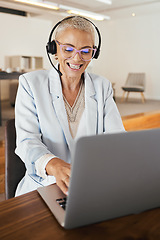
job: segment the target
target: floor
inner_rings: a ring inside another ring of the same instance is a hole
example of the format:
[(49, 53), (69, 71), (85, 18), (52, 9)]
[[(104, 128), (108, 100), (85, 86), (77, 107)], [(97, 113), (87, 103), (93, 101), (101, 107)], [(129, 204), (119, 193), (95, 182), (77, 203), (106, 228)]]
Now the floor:
[(142, 103), (141, 99), (130, 99), (126, 102), (121, 102), (121, 99), (119, 98), (116, 99), (117, 106), (121, 115), (121, 116), (125, 116), (139, 113), (155, 111), (160, 111), (160, 100), (146, 100), (146, 102), (144, 103)]

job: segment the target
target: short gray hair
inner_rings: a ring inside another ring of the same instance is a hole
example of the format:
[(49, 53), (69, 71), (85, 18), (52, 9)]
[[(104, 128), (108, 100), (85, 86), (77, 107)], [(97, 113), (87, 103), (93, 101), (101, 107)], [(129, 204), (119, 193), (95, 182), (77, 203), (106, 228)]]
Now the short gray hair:
[(60, 23), (55, 31), (55, 39), (57, 39), (59, 34), (60, 33), (68, 28), (72, 29), (76, 29), (84, 31), (91, 34), (93, 39), (93, 42), (95, 42), (95, 30), (91, 23), (86, 19), (82, 17), (78, 16), (74, 16), (70, 18), (67, 17), (66, 19), (64, 18), (61, 23)]

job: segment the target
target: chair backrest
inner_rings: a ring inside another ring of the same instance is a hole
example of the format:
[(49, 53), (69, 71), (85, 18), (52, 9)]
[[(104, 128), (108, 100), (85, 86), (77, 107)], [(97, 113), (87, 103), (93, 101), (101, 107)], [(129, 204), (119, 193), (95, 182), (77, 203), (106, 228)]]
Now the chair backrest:
[(145, 73), (129, 73), (127, 78), (125, 86), (141, 86), (145, 88)]
[(11, 119), (7, 121), (5, 127), (5, 192), (6, 200), (15, 196), (15, 192), (18, 184), (24, 175), (26, 170), (25, 166), (21, 159), (15, 154), (16, 142), (15, 119)]

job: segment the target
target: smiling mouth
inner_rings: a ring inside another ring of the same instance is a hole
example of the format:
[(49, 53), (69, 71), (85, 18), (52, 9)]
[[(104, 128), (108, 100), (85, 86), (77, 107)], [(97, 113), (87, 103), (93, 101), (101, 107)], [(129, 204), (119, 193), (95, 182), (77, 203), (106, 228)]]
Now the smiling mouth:
[(71, 69), (75, 70), (79, 70), (83, 65), (84, 64), (78, 64), (74, 65), (76, 64), (67, 63), (67, 64)]

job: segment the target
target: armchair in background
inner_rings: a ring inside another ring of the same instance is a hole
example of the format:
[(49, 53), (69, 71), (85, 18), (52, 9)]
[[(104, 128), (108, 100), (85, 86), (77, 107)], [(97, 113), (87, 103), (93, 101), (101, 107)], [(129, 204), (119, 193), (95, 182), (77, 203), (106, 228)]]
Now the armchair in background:
[(121, 99), (121, 103), (124, 99), (126, 91), (127, 93), (127, 95), (126, 100), (128, 100), (129, 93), (132, 92), (139, 92), (141, 95), (142, 100), (143, 104), (145, 102), (145, 98), (143, 93), (145, 90), (145, 73), (129, 73), (126, 81), (124, 86), (122, 86), (123, 91), (124, 91)]

